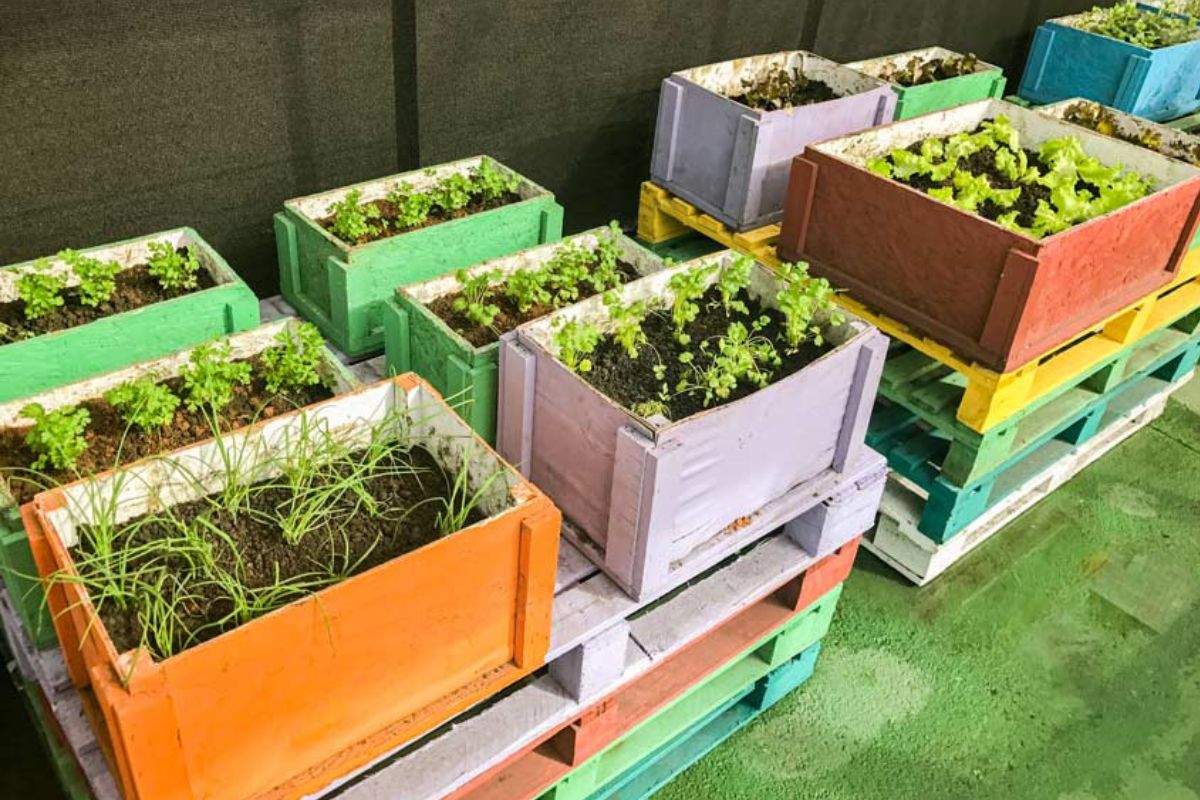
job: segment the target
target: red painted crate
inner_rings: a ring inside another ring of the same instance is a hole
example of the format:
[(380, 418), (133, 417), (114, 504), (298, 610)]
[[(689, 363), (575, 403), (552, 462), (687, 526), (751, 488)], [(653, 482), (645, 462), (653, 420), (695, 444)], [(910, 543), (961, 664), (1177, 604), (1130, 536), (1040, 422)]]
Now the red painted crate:
[[(1006, 102), (992, 100), (966, 105), (814, 145), (794, 159), (778, 250), (783, 260), (808, 260), (813, 272), (848, 290), (855, 298), (951, 348), (959, 356), (998, 372), (1010, 372), (1040, 357), (1173, 279), (1200, 221), (1200, 171), (1131, 144), (1090, 132)], [(1156, 180), (1157, 190), (1140, 201), (1038, 241), (868, 170), (866, 160), (929, 137), (972, 131), (982, 120), (1006, 114), (1029, 146), (1070, 134), (1081, 138), (1085, 151), (1108, 164), (1120, 164)]]

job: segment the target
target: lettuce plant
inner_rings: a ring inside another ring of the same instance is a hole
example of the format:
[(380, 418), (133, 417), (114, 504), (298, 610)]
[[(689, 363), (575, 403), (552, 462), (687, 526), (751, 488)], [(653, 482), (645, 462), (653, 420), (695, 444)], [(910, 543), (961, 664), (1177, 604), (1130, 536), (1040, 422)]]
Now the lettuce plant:
[(1111, 7), (1097, 6), (1079, 16), (1075, 24), (1080, 29), (1150, 49), (1155, 49), (1179, 44), (1197, 38), (1196, 21), (1191, 8), (1196, 3), (1172, 3), (1161, 11), (1139, 8), (1135, 0), (1126, 0)]

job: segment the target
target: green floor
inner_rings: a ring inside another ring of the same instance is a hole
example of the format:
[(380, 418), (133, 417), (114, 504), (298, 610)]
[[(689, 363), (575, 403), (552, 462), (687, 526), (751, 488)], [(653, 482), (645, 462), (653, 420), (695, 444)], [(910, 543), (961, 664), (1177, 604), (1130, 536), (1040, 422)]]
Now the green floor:
[(917, 591), (868, 554), (859, 558), (814, 675), (808, 684), (662, 791), (655, 800), (806, 798), (858, 800), (910, 798), (1050, 798), (1060, 800), (1196, 800), (1200, 795), (1200, 385), (1194, 381), (1158, 422), (1097, 463), (931, 586)]

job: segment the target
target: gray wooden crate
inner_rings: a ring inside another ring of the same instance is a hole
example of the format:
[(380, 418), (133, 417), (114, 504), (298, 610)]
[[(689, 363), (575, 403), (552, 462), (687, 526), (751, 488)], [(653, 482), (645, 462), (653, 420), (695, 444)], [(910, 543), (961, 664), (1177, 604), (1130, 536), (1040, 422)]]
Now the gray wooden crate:
[[(735, 402), (676, 421), (642, 418), (611, 400), (567, 368), (555, 357), (552, 329), (561, 319), (578, 318), (602, 323), (608, 317), (602, 298), (597, 297), (523, 326), (502, 338), (497, 448), (556, 502), (581, 536), (577, 544), (636, 599), (666, 592), (767, 532), (750, 523), (757, 512), (799, 486), (807, 490), (814, 508), (828, 498), (858, 496), (859, 486), (884, 481), (876, 457), (864, 444), (865, 427), (872, 410), (888, 340), (871, 326), (852, 316), (841, 326), (828, 326), (827, 337), (836, 347), (800, 371)], [(831, 550), (870, 525), (875, 511), (868, 502), (853, 510), (842, 507), (793, 529), (814, 556)], [(727, 251), (632, 282), (618, 290), (624, 299), (668, 297), (671, 276), (701, 264), (723, 264), (737, 256)], [(778, 279), (769, 269), (757, 264), (750, 289), (765, 302), (773, 302)]]
[[(651, 169), (652, 180), (739, 231), (780, 222), (792, 158), (808, 144), (891, 122), (897, 98), (887, 83), (808, 52), (790, 51), (733, 60), (676, 72), (662, 82)], [(797, 69), (807, 76), (825, 82), (843, 97), (798, 108), (758, 111), (728, 98), (741, 92), (744, 80), (752, 80), (781, 67)]]

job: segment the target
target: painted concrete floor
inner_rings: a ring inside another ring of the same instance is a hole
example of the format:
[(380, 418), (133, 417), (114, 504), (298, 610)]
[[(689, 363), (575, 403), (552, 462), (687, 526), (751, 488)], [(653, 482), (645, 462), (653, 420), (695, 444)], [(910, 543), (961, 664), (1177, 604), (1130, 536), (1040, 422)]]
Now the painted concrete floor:
[[(908, 799), (1197, 800), (1200, 796), (1200, 383), (1193, 382), (1158, 422), (1097, 463), (929, 588), (916, 590), (866, 553), (859, 558), (813, 680), (658, 794), (660, 800), (800, 799), (841, 800)], [(0, 798), (50, 799), (59, 796), (17, 699), (6, 686), (0, 692)]]

